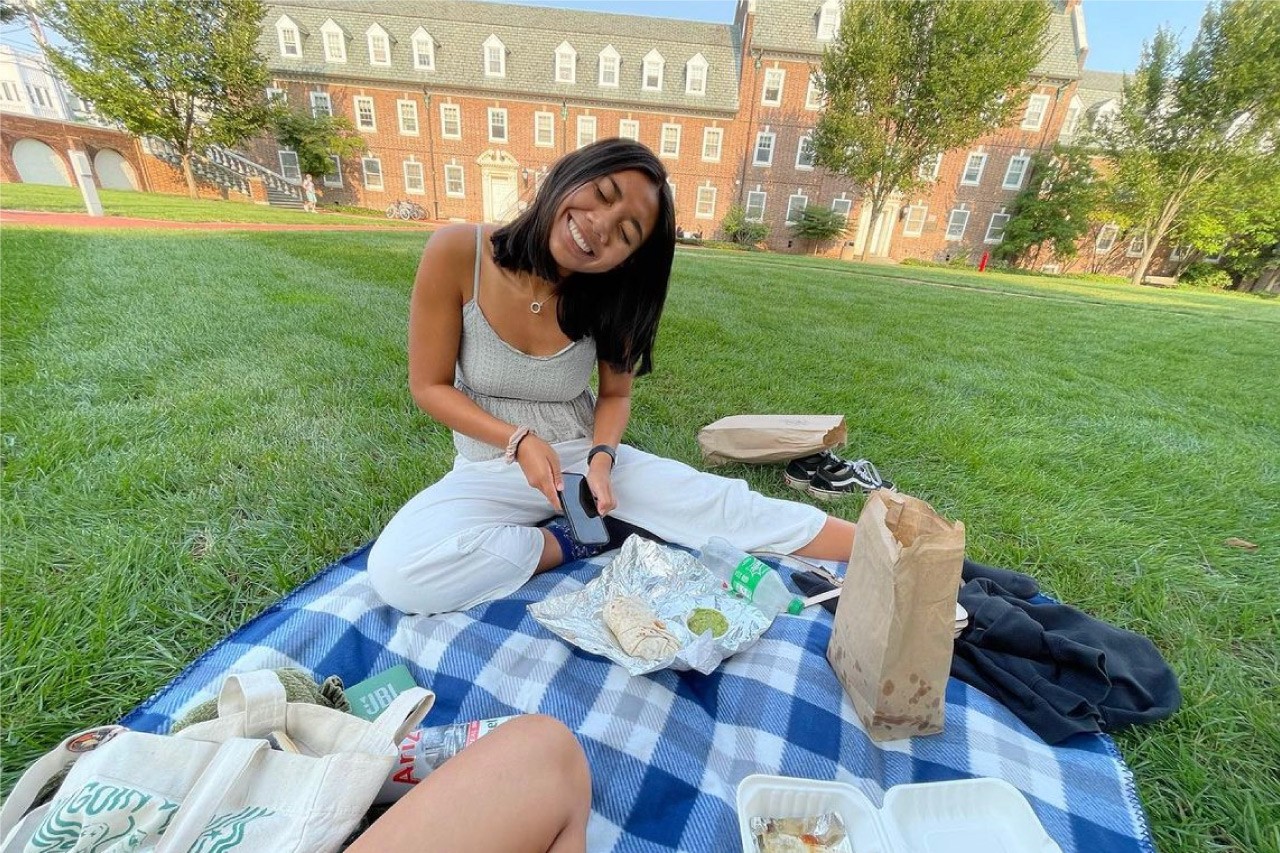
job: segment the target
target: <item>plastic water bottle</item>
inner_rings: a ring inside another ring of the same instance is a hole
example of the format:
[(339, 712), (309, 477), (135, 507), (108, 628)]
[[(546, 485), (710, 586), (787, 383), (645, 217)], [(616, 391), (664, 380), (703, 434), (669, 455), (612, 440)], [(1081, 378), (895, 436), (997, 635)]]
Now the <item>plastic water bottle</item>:
[(795, 615), (803, 610), (803, 601), (788, 590), (778, 572), (756, 558), (738, 549), (722, 538), (713, 536), (702, 548), (700, 560), (724, 585), (750, 602), (771, 617), (783, 612)]
[(447, 760), (515, 716), (508, 716), (435, 727), (414, 729), (400, 744), (398, 761), (376, 798), (375, 803), (389, 803), (400, 799)]

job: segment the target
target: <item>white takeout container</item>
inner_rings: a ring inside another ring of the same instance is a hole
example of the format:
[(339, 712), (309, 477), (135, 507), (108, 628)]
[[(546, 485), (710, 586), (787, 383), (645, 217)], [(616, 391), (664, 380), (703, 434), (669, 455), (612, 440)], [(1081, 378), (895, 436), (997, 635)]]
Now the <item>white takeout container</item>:
[(747, 777), (738, 786), (737, 805), (743, 853), (757, 853), (750, 826), (750, 818), (804, 818), (835, 811), (843, 818), (853, 853), (1061, 853), (1061, 849), (1048, 835), (1024, 796), (1004, 780), (989, 778), (893, 786), (886, 794), (882, 808), (876, 809), (870, 800), (854, 787), (845, 783), (755, 774)]

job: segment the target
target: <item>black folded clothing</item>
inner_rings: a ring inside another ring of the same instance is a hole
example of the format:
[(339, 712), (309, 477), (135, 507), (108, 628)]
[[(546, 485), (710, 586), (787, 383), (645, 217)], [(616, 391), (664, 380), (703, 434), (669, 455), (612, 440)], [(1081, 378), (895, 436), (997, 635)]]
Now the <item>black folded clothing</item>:
[[(791, 577), (794, 584), (805, 597), (811, 597), (835, 589), (835, 585), (814, 572), (793, 572)], [(820, 603), (825, 609), (834, 614), (840, 598), (836, 597)]]

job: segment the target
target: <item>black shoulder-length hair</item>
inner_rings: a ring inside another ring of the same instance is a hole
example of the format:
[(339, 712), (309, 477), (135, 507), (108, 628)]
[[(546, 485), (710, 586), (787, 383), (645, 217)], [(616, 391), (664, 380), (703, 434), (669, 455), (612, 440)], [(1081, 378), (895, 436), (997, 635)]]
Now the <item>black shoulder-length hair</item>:
[[(668, 288), (675, 247), (675, 213), (665, 168), (650, 149), (634, 141), (617, 138), (600, 141), (564, 156), (552, 166), (532, 204), (514, 221), (496, 230), (492, 236), (494, 260), (505, 269), (532, 273), (554, 284), (558, 299), (558, 323), (572, 341), (589, 336), (595, 339), (599, 358), (621, 372), (643, 375), (652, 370), (652, 351)], [(646, 174), (659, 190), (657, 223), (646, 241), (619, 266), (600, 274), (574, 273), (562, 279), (549, 247), (556, 211), (566, 196), (589, 181), (624, 170), (636, 170)]]

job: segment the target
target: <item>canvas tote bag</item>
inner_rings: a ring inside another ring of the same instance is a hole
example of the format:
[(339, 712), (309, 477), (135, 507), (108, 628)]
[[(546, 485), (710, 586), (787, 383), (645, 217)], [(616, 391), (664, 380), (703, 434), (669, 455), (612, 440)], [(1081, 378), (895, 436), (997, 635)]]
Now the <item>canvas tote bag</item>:
[[(218, 698), (218, 717), (166, 737), (111, 726), (72, 736), (26, 771), (0, 812), (1, 853), (30, 853), (55, 850), (82, 853), (187, 853), (191, 851), (267, 851), (323, 853), (337, 849), (361, 820), (397, 759), (397, 744), (422, 720), (434, 702), (434, 694), (420, 687), (407, 690), (373, 722), (322, 705), (286, 702), (285, 689), (273, 671), (264, 670), (227, 677)], [(70, 770), (51, 802), (27, 812), (42, 786), (70, 763)], [(265, 738), (281, 731), (298, 753), (274, 748)]]
[(953, 649), (957, 596), (964, 557), (965, 529), (962, 522), (942, 519), (925, 500), (880, 489), (870, 495), (858, 519), (857, 530), (827, 652), (827, 657), (871, 739), (879, 741), (942, 732), (945, 716), (945, 694)]

